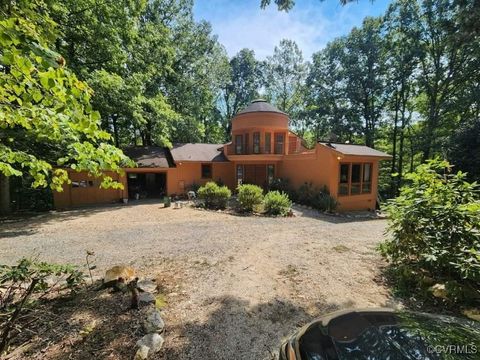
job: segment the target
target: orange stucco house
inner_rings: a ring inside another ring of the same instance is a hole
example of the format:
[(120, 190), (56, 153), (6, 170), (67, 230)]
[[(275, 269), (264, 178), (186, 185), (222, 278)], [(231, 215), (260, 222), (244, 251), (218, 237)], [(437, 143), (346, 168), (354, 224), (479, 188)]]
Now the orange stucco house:
[(376, 205), (379, 161), (392, 158), (390, 155), (362, 145), (343, 144), (319, 141), (313, 149), (304, 148), (303, 140), (289, 129), (289, 116), (263, 100), (256, 100), (232, 118), (232, 142), (225, 144), (176, 144), (170, 149), (158, 147), (139, 147), (127, 148), (124, 152), (137, 163), (137, 167), (124, 169), (124, 174), (109, 174), (124, 185), (124, 190), (109, 190), (99, 189), (99, 180), (93, 179), (84, 173), (71, 171), (70, 176), (72, 183), (64, 186), (64, 192), (54, 193), (54, 202), (57, 209), (89, 204), (121, 201), (126, 198), (131, 199), (185, 194), (193, 184), (201, 185), (209, 181), (221, 182), (234, 191), (238, 183), (252, 183), (266, 188), (274, 178), (286, 178), (294, 188), (298, 188), (307, 181), (319, 186), (326, 186), (339, 203), (339, 210), (357, 210), (374, 209)]

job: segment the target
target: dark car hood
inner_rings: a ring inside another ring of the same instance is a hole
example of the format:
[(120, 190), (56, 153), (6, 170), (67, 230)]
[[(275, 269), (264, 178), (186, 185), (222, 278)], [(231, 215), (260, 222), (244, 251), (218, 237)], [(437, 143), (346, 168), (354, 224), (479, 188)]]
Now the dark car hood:
[(370, 360), (451, 359), (480, 359), (480, 329), (480, 323), (452, 317), (408, 312), (394, 312), (390, 310), (380, 309), (366, 311), (350, 311), (332, 315), (312, 323), (299, 332), (292, 343), (295, 347), (302, 360), (337, 360), (366, 359)]

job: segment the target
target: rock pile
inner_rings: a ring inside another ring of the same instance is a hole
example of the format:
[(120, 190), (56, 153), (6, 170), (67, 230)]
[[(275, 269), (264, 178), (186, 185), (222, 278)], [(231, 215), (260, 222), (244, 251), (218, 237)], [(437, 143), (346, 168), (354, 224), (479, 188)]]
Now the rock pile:
[[(160, 335), (164, 333), (165, 324), (162, 318), (160, 310), (156, 306), (156, 302), (157, 284), (153, 281), (145, 279), (141, 280), (136, 279), (131, 282), (135, 288), (135, 293), (137, 293), (138, 299), (139, 314), (143, 318), (141, 322), (143, 330), (145, 334), (142, 338), (137, 341), (137, 350), (133, 360), (145, 360), (161, 350), (165, 339)], [(131, 280), (135, 273), (132, 268), (124, 266), (116, 266), (111, 269), (107, 270), (104, 283), (120, 282), (124, 282), (126, 276)]]

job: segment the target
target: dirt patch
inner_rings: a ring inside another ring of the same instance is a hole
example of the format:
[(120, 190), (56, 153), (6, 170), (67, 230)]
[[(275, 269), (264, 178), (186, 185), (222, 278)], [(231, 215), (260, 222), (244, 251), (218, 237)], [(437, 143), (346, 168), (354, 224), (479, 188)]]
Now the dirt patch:
[[(157, 359), (273, 359), (282, 338), (289, 335), (298, 327), (326, 312), (351, 307), (392, 306), (390, 295), (382, 280), (380, 268), (385, 265), (374, 249), (383, 238), (386, 221), (327, 216), (313, 211), (304, 212), (293, 218), (246, 217), (186, 208), (173, 210), (152, 204), (98, 208), (47, 215), (38, 222), (32, 219), (6, 224), (0, 234), (10, 234), (0, 238), (0, 263), (11, 263), (20, 257), (37, 254), (41, 259), (54, 262), (68, 262), (84, 266), (86, 249), (96, 252), (96, 277), (113, 265), (122, 263), (133, 266), (146, 277), (159, 276), (166, 305), (162, 312), (166, 324), (165, 345)], [(84, 350), (80, 342), (75, 351), (57, 347), (56, 354), (66, 353), (71, 358), (82, 359), (93, 351), (104, 359), (128, 357), (132, 354), (131, 344), (138, 338), (136, 325), (113, 310), (111, 316), (117, 319), (115, 340), (106, 334), (106, 341), (98, 343), (93, 350)], [(46, 354), (38, 351), (30, 356), (37, 359)], [(92, 307), (98, 299), (85, 299)], [(52, 346), (60, 346), (61, 340), (52, 340)], [(75, 330), (89, 323), (85, 320)], [(53, 348), (47, 347), (47, 353), (54, 352)], [(129, 345), (116, 345), (115, 341)]]

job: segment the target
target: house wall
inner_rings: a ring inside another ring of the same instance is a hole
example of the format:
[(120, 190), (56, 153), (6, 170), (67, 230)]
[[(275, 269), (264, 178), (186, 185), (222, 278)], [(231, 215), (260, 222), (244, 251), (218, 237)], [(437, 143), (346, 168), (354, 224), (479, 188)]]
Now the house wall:
[[(100, 203), (110, 203), (119, 202), (123, 197), (124, 190), (116, 189), (103, 189), (99, 188), (101, 180), (90, 176), (85, 172), (79, 172), (68, 170), (70, 180), (72, 181), (72, 184), (64, 184), (62, 192), (53, 191), (54, 205), (56, 209), (68, 208), (70, 207), (95, 204)], [(126, 184), (126, 180), (125, 175), (121, 175), (116, 173), (107, 172), (106, 175), (110, 176), (115, 180)], [(85, 184), (86, 186), (73, 187), (74, 182)]]
[[(220, 181), (230, 188), (234, 188), (235, 176), (233, 163), (227, 162), (213, 162), (209, 163), (205, 162), (182, 162), (176, 164), (176, 168), (169, 168), (167, 178), (167, 191), (169, 195), (178, 194), (184, 194), (189, 188), (193, 184), (203, 185), (209, 181), (213, 181), (217, 182)], [(212, 179), (201, 179), (201, 164), (212, 164)]]
[[(131, 172), (136, 173), (166, 173), (167, 179), (167, 191), (168, 195), (177, 195), (184, 194), (193, 183), (203, 185), (209, 181), (221, 181), (231, 189), (235, 189), (235, 175), (233, 163), (227, 162), (215, 162), (211, 163), (191, 162), (183, 162), (174, 168), (126, 168), (124, 174), (120, 174), (108, 172), (106, 174), (110, 176), (115, 180), (123, 184), (124, 189), (103, 189), (99, 188), (101, 180), (91, 177), (85, 172), (69, 171), (69, 178), (74, 182), (86, 182), (86, 187), (73, 187), (72, 184), (63, 184), (63, 192), (53, 192), (55, 208), (60, 209), (86, 205), (112, 203), (119, 202), (124, 198), (128, 198), (127, 173)], [(201, 179), (201, 164), (212, 164), (212, 179)]]
[[(133, 172), (167, 173), (167, 191), (169, 195), (184, 194), (193, 183), (203, 185), (209, 181), (220, 181), (234, 191), (236, 187), (236, 164), (250, 165), (271, 163), (275, 164), (275, 176), (289, 179), (292, 186), (297, 189), (306, 182), (310, 182), (315, 186), (321, 187), (326, 186), (339, 203), (338, 211), (375, 209), (377, 194), (379, 162), (378, 158), (359, 156), (344, 156), (319, 144), (312, 153), (292, 154), (283, 156), (281, 161), (265, 161), (219, 162), (207, 163), (212, 165), (212, 179), (201, 179), (201, 162), (183, 162), (176, 164), (176, 168), (134, 168), (124, 169), (126, 173)], [(122, 198), (128, 198), (127, 178), (125, 174), (106, 173), (115, 180), (121, 182), (124, 186), (124, 190), (106, 189), (99, 189), (100, 179), (96, 179), (83, 172), (77, 172), (70, 170), (69, 177), (74, 182), (81, 183), (86, 186), (74, 187), (70, 185), (63, 185), (63, 192), (54, 192), (54, 206), (58, 209), (94, 204), (120, 202)], [(339, 196), (338, 189), (340, 166), (343, 163), (372, 163), (372, 185), (370, 194)], [(257, 157), (250, 155), (250, 160)]]
[[(253, 134), (258, 132), (260, 136), (260, 141), (259, 145), (260, 149), (259, 154), (275, 154), (275, 134), (283, 134), (284, 141), (282, 154), (295, 151), (297, 142), (296, 136), (289, 136), (288, 123), (288, 116), (278, 113), (260, 112), (262, 113), (248, 113), (235, 116), (232, 120), (232, 144), (224, 147), (224, 151), (227, 156), (237, 155), (235, 151), (236, 135), (243, 135), (244, 151), (245, 154), (254, 154)], [(270, 148), (266, 145), (265, 133), (270, 133)], [(247, 135), (248, 141), (244, 141)], [(289, 141), (292, 141), (291, 146)]]
[[(339, 202), (338, 210), (342, 211), (353, 210), (371, 210), (375, 209), (377, 195), (378, 175), (378, 159), (376, 158), (361, 156), (343, 156), (318, 144), (316, 147), (314, 155), (306, 154), (298, 154), (285, 156), (282, 162), (279, 163), (279, 177), (288, 178), (293, 188), (298, 189), (302, 184), (310, 182), (315, 186), (321, 187), (325, 186), (329, 189), (330, 193)], [(340, 166), (341, 162), (352, 163), (372, 163), (372, 183), (370, 194), (365, 194), (342, 196), (338, 196), (338, 189)]]
[(283, 178), (287, 178), (290, 182), (293, 188), (297, 189), (305, 183), (311, 182), (316, 186), (322, 187), (326, 186), (331, 190), (332, 170), (334, 160), (332, 154), (325, 151), (321, 151), (317, 148), (314, 153), (304, 154), (292, 154), (284, 157), (283, 160), (279, 164), (279, 176)]

